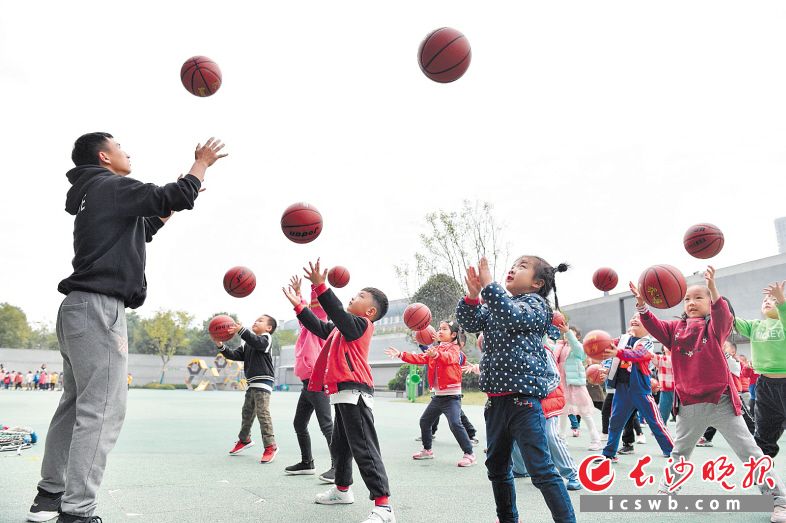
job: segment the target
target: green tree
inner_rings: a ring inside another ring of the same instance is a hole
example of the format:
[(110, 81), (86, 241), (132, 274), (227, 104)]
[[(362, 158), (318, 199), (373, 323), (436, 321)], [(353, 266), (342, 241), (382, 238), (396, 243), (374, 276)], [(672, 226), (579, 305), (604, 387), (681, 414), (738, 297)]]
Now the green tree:
[(59, 344), (56, 333), (52, 327), (46, 323), (40, 322), (36, 328), (31, 328), (31, 333), (27, 343), (27, 348), (35, 349), (58, 350), (59, 348)]
[(158, 311), (152, 318), (140, 320), (140, 325), (148, 340), (144, 345), (144, 351), (156, 354), (162, 359), (162, 371), (160, 380), (162, 384), (170, 359), (177, 353), (186, 354), (188, 349), (188, 341), (187, 332), (193, 317), (182, 311)]
[(436, 328), (440, 321), (453, 318), (455, 314), (456, 305), (464, 294), (462, 286), (452, 277), (446, 274), (440, 273), (432, 276), (418, 289), (412, 297), (412, 301), (422, 303), (429, 307), (432, 314), (432, 325)]
[(0, 347), (13, 348), (23, 348), (27, 346), (32, 333), (25, 314), (20, 308), (6, 303), (0, 303)]

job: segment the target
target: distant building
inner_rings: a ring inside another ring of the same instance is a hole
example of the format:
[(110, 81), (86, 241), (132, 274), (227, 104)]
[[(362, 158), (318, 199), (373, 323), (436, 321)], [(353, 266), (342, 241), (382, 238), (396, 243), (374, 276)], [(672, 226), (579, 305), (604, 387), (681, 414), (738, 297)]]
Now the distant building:
[[(761, 318), (762, 289), (769, 283), (786, 279), (786, 252), (778, 255), (724, 268), (718, 268), (716, 274), (717, 286), (722, 295), (729, 299), (738, 317), (748, 319)], [(629, 320), (635, 311), (635, 301), (631, 293), (627, 291), (562, 307), (563, 311), (568, 315), (570, 323), (576, 325), (585, 333), (590, 330), (601, 329), (615, 335), (625, 331)], [(678, 306), (667, 310), (653, 310), (660, 319), (676, 318), (683, 313), (682, 303)], [(733, 339), (738, 345), (739, 352), (750, 357), (750, 348), (748, 340), (735, 334)], [(703, 272), (686, 277), (687, 285), (704, 284)]]
[(786, 217), (782, 217), (775, 220), (775, 225), (778, 247), (778, 252), (782, 254), (786, 253)]

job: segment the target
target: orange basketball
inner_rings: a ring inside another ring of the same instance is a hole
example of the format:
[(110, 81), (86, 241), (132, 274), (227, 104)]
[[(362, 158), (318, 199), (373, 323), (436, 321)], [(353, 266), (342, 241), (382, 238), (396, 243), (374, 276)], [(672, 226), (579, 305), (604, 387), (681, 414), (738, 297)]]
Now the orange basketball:
[(603, 382), (603, 369), (602, 365), (598, 364), (593, 364), (588, 366), (586, 370), (586, 378), (588, 383), (598, 385)]
[(431, 323), (432, 317), (430, 309), (425, 305), (421, 303), (413, 303), (406, 308), (403, 314), (403, 320), (407, 327), (415, 331), (419, 331), (424, 329)]
[(221, 72), (217, 64), (205, 56), (194, 56), (185, 61), (181, 69), (181, 81), (184, 87), (192, 94), (199, 97), (207, 97), (213, 94), (220, 88), (222, 81), (222, 77)]
[(431, 345), (435, 342), (436, 330), (429, 324), (425, 329), (415, 332), (415, 338), (417, 342), (421, 345)]
[(592, 278), (593, 284), (597, 289), (606, 292), (613, 290), (616, 286), (618, 282), (618, 275), (613, 269), (606, 267), (602, 267), (595, 271)]
[(284, 235), (294, 243), (304, 244), (315, 240), (321, 233), (323, 224), (321, 213), (313, 206), (303, 202), (299, 202), (288, 207), (283, 213), (281, 219), (281, 227)]
[(234, 297), (242, 298), (248, 296), (254, 290), (256, 283), (256, 279), (254, 273), (246, 267), (240, 266), (236, 266), (227, 271), (223, 279), (223, 285), (227, 293)]
[(210, 337), (218, 341), (225, 342), (231, 339), (234, 336), (226, 331), (235, 324), (234, 319), (227, 315), (217, 315), (210, 321), (208, 329)]
[(553, 326), (558, 327), (564, 325), (565, 325), (565, 319), (564, 315), (560, 312), (558, 311), (554, 311), (553, 313), (552, 324)]
[(612, 337), (606, 332), (602, 330), (592, 330), (584, 336), (583, 344), (584, 352), (591, 358), (601, 360), (604, 351), (612, 346)]
[(684, 247), (689, 254), (695, 258), (704, 259), (712, 258), (720, 252), (725, 244), (724, 235), (718, 227), (709, 223), (701, 223), (691, 226), (686, 232), (683, 239)]
[(444, 27), (432, 32), (421, 42), (418, 52), (418, 59), (421, 70), (427, 77), (436, 82), (443, 83), (453, 82), (463, 76), (469, 66), (471, 59), (471, 49), (468, 41), (462, 33), (452, 28)]
[(350, 279), (349, 271), (345, 267), (341, 266), (334, 266), (329, 270), (328, 275), (328, 281), (331, 286), (337, 288), (343, 288), (349, 283)]
[(662, 264), (650, 267), (643, 272), (639, 280), (639, 291), (646, 302), (653, 307), (660, 309), (668, 309), (674, 307), (680, 303), (684, 297), (687, 289), (685, 278), (679, 270), (671, 265)]

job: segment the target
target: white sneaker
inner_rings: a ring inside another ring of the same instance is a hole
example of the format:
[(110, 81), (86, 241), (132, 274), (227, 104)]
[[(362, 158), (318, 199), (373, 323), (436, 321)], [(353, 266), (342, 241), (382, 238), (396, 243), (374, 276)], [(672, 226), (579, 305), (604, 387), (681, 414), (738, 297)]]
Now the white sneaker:
[(644, 434), (643, 433), (636, 438), (636, 443), (639, 444), (646, 444), (646, 438)]
[(354, 503), (354, 495), (351, 490), (351, 489), (345, 492), (340, 491), (335, 485), (326, 491), (316, 495), (315, 503), (324, 505), (343, 504), (350, 504)]
[(366, 520), (361, 523), (395, 523), (395, 517), (393, 513), (392, 508), (388, 509), (383, 507), (377, 507), (375, 506), (370, 513)]
[(600, 441), (593, 441), (595, 442), (591, 442), (591, 444), (588, 448), (589, 451), (598, 451), (603, 449), (605, 445), (602, 445)]
[(786, 522), (786, 507), (776, 505), (772, 513), (770, 521), (773, 523), (782, 523)]

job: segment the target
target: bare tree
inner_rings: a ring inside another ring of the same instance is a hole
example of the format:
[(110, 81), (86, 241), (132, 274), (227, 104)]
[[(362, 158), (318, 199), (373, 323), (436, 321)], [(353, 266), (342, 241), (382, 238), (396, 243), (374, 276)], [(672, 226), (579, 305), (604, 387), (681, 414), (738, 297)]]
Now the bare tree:
[(444, 272), (463, 285), (465, 270), (482, 256), (486, 256), (489, 260), (495, 280), (506, 262), (509, 253), (507, 245), (504, 240), (504, 226), (494, 217), (492, 203), (486, 202), (464, 200), (460, 211), (449, 211), (441, 210), (427, 214), (424, 218), (429, 230), (419, 235), (423, 249), (415, 254), (415, 269), (413, 274), (408, 263), (394, 266), (396, 274), (406, 295), (410, 296), (409, 289), (420, 287), (429, 277)]

